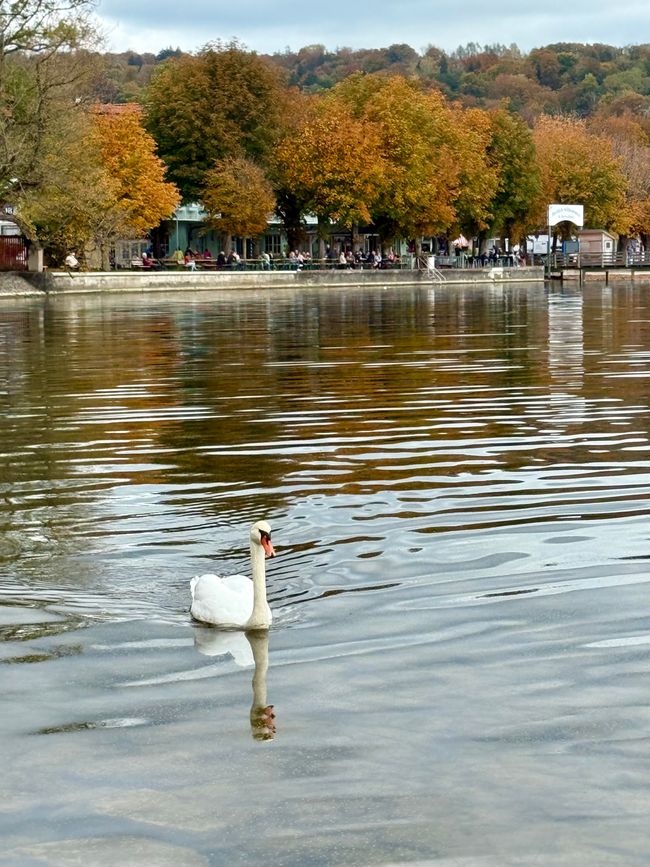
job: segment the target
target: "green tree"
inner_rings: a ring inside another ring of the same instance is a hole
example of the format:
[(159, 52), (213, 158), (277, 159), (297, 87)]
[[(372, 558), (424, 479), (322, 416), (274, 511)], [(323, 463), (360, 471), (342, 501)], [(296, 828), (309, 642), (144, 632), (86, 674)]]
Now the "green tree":
[(473, 108), (463, 110), (457, 103), (450, 112), (452, 122), (449, 128), (450, 141), (455, 158), (458, 175), (458, 189), (453, 201), (456, 214), (455, 224), (458, 228), (473, 235), (485, 230), (493, 219), (492, 204), (498, 185), (498, 168), (489, 157), (488, 151), (492, 138), (492, 126), (489, 114), (481, 109)]
[(263, 165), (267, 160), (284, 115), (285, 89), (280, 71), (268, 61), (233, 42), (228, 44), (217, 43), (209, 45), (196, 55), (185, 55), (169, 59), (157, 66), (145, 95), (146, 125), (156, 140), (159, 153), (169, 168), (169, 178), (178, 186), (185, 201), (199, 200), (205, 184), (205, 173), (219, 160), (231, 156), (244, 156)]
[(534, 143), (531, 131), (521, 118), (502, 108), (491, 112), (492, 136), (489, 148), (490, 159), (496, 165), (498, 172), (497, 190), (491, 203), (492, 219), (491, 229), (500, 233), (503, 239), (508, 238), (519, 241), (515, 234), (524, 235), (533, 217), (533, 213), (541, 192), (540, 170), (536, 160)]
[(94, 33), (89, 21), (91, 3), (87, 0), (23, 0), (16, 2), (0, 1), (0, 198), (18, 207), (23, 190), (36, 188), (44, 182), (47, 145), (57, 129), (57, 135), (65, 137), (67, 127), (59, 122), (62, 116), (67, 116), (83, 98), (90, 86), (95, 64), (81, 48), (92, 43)]

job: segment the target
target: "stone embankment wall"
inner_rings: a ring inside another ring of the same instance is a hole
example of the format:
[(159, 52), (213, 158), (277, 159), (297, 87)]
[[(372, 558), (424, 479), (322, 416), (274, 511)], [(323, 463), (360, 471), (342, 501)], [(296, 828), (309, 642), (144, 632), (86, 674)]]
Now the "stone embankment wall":
[(336, 288), (367, 286), (378, 286), (460, 284), (484, 284), (543, 281), (544, 273), (542, 267), (519, 267), (515, 268), (444, 269), (440, 279), (428, 275), (426, 271), (377, 270), (287, 271), (259, 271), (190, 273), (175, 271), (60, 272), (50, 271), (37, 274), (0, 274), (0, 295), (6, 295), (108, 292), (139, 292), (181, 290), (267, 289), (310, 287), (318, 286)]
[(45, 287), (39, 288), (36, 281), (33, 278), (41, 276), (36, 274), (31, 274), (12, 272), (0, 272), (0, 298), (6, 296), (10, 297), (13, 296), (44, 295)]

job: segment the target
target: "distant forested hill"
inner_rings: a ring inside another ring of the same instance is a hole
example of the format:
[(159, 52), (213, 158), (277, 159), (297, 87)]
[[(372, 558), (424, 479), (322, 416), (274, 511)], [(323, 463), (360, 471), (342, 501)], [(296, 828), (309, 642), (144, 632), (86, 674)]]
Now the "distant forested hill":
[[(508, 100), (512, 109), (531, 121), (540, 114), (574, 114), (583, 118), (593, 114), (616, 115), (631, 112), (639, 116), (650, 116), (650, 44), (620, 47), (597, 44), (558, 43), (523, 53), (516, 46), (490, 45), (482, 46), (471, 43), (450, 53), (431, 46), (421, 54), (406, 44), (395, 44), (386, 48), (353, 50), (345, 47), (330, 52), (321, 45), (310, 45), (299, 50), (268, 55), (268, 60), (285, 70), (288, 85), (310, 92), (324, 91), (356, 72), (385, 72), (418, 79), (426, 86), (438, 88), (449, 98), (467, 106), (494, 107)], [(103, 55), (104, 69), (97, 82), (97, 96), (101, 101), (126, 102), (139, 99), (156, 65), (182, 53), (178, 49), (166, 48), (156, 55), (131, 53)]]
[(299, 51), (273, 55), (272, 59), (287, 71), (290, 83), (306, 90), (316, 91), (328, 88), (353, 72), (386, 71), (420, 79), (424, 83), (439, 87), (448, 98), (460, 100), (466, 105), (490, 107), (508, 98), (515, 109), (531, 116), (543, 113), (574, 113), (583, 117), (592, 114), (603, 101), (615, 108), (642, 110), (650, 108), (650, 45), (622, 47), (560, 43), (523, 53), (515, 46), (482, 46), (471, 43), (448, 54), (432, 45), (421, 55), (407, 45), (393, 45), (387, 48), (353, 51), (345, 48), (329, 53), (320, 45), (307, 46)]

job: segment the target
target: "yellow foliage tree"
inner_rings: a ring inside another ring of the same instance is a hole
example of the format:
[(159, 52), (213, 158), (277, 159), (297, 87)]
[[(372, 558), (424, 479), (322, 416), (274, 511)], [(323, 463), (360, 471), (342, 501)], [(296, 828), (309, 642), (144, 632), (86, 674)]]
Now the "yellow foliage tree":
[(644, 124), (635, 116), (627, 113), (620, 116), (597, 117), (591, 120), (590, 127), (609, 139), (613, 152), (620, 161), (621, 170), (626, 179), (625, 210), (626, 220), (621, 220), (621, 235), (641, 235), (646, 243), (650, 230), (650, 140)]
[[(611, 143), (607, 137), (590, 133), (585, 121), (570, 117), (555, 117), (543, 116), (538, 119), (533, 132), (537, 159), (541, 177), (541, 194), (538, 202), (537, 215), (539, 226), (546, 225), (546, 206), (550, 203), (566, 204), (571, 203), (583, 204), (585, 208), (585, 225), (595, 228), (603, 228), (618, 231), (627, 223), (625, 204), (626, 180), (621, 168), (621, 160), (614, 155)], [(561, 231), (567, 232), (569, 227), (561, 225)]]
[(82, 112), (68, 117), (66, 133), (46, 141), (42, 160), (44, 180), (40, 186), (26, 189), (19, 204), (22, 225), (27, 234), (42, 245), (50, 262), (61, 265), (67, 253), (74, 250), (85, 268), (87, 251), (93, 247), (99, 249), (107, 268), (109, 246), (117, 237), (128, 237), (132, 231), (119, 201), (119, 185), (103, 164), (97, 143), (93, 139), (92, 124)]
[(143, 129), (137, 108), (113, 107), (87, 115), (82, 111), (67, 116), (65, 135), (58, 134), (46, 140), (43, 159), (44, 179), (41, 187), (26, 191), (20, 203), (20, 213), (31, 237), (39, 240), (54, 261), (60, 262), (70, 249), (75, 249), (83, 262), (92, 248), (98, 249), (104, 269), (108, 267), (109, 249), (117, 239), (140, 237), (172, 213), (179, 200), (176, 188), (164, 180), (164, 166), (155, 153), (153, 139)]

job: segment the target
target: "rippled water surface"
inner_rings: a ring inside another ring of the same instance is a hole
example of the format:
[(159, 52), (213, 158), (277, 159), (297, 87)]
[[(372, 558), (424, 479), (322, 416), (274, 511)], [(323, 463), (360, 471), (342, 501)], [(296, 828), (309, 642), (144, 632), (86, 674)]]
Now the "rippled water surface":
[[(15, 865), (443, 865), (647, 865), (650, 861), (650, 712), (648, 699), (650, 652), (650, 379), (650, 288), (535, 286), (176, 295), (87, 297), (0, 301), (0, 649), (2, 789), (0, 862)], [(195, 573), (247, 571), (248, 525), (262, 516), (272, 522), (277, 556), (266, 569), (275, 622), (268, 639), (198, 627), (189, 620), (189, 580)], [(258, 709), (274, 704), (275, 721)]]

